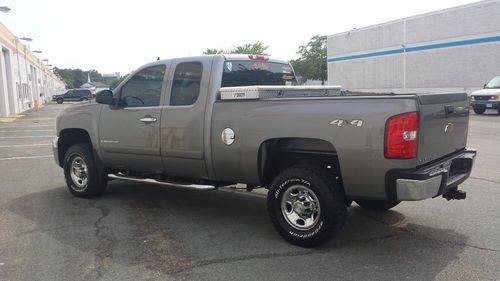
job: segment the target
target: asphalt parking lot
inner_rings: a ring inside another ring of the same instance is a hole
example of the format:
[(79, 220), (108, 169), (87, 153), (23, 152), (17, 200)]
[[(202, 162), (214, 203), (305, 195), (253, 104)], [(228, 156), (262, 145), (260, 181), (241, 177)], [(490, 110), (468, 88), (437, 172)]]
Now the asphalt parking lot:
[(194, 191), (115, 181), (111, 182), (104, 196), (91, 200), (75, 198), (67, 191), (61, 169), (55, 164), (51, 154), (50, 142), (54, 134), (54, 116), (68, 104), (50, 105), (10, 123), (0, 123), (0, 280), (500, 280), (500, 115), (491, 113), (481, 116), (471, 114), (468, 146), (479, 150), (472, 177), (460, 187), (467, 192), (467, 200), (449, 202), (441, 198), (416, 202), (406, 202), (383, 214), (366, 212), (354, 204), (349, 210), (346, 226), (336, 238), (316, 249), (304, 249), (287, 244), (274, 230), (268, 218), (263, 193), (249, 193), (227, 189), (212, 191)]

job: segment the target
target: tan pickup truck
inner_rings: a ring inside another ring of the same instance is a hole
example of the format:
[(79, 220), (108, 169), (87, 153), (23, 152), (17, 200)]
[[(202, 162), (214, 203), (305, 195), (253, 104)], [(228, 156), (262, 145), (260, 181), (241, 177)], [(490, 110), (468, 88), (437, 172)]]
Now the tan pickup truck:
[(97, 94), (95, 103), (82, 103), (66, 108), (57, 118), (57, 136), (53, 143), (55, 160), (63, 168), (69, 190), (78, 197), (92, 198), (104, 192), (108, 179), (114, 179), (206, 190), (237, 183), (247, 184), (248, 190), (259, 187), (268, 189), (268, 208), (271, 219), (279, 234), (293, 244), (308, 247), (324, 242), (343, 225), (348, 207), (353, 200), (366, 209), (377, 211), (388, 210), (403, 201), (420, 200), (442, 196), (448, 199), (464, 199), (466, 194), (457, 188), (470, 174), (476, 152), (466, 148), (469, 112), (466, 93), (397, 95), (348, 92), (337, 86), (296, 87), (295, 73), (288, 62), (255, 55), (214, 55), (163, 60), (144, 65), (136, 71), (114, 91), (104, 91)]

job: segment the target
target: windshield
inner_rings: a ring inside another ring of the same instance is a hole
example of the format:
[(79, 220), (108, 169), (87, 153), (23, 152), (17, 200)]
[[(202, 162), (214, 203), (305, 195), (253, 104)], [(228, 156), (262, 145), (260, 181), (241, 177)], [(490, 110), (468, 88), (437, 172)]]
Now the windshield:
[(221, 87), (247, 86), (262, 85), (295, 85), (296, 81), (295, 76), (291, 67), (289, 64), (277, 63), (262, 61), (225, 61)]
[(494, 78), (485, 85), (485, 88), (500, 88), (500, 76)]

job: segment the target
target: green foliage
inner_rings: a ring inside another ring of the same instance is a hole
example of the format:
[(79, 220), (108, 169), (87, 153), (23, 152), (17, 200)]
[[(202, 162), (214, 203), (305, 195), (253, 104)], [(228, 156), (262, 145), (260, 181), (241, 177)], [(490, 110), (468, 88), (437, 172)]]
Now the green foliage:
[(232, 54), (248, 54), (265, 55), (269, 55), (265, 52), (268, 48), (268, 46), (264, 45), (265, 44), (259, 41), (258, 42), (251, 44), (246, 44), (238, 46), (236, 46), (229, 52)]
[(327, 78), (327, 49), (326, 45), (327, 41), (326, 36), (315, 35), (311, 38), (307, 45), (301, 45), (297, 53), (301, 56), (296, 60), (292, 60), (291, 63), (297, 75), (307, 80), (312, 79), (317, 80), (321, 80), (323, 85)]
[(221, 49), (218, 50), (216, 49), (207, 48), (206, 51), (203, 52), (203, 54), (207, 55), (218, 54), (222, 54), (224, 51)]
[(207, 55), (214, 54), (223, 54), (221, 53), (230, 54), (246, 54), (265, 55), (269, 55), (265, 52), (268, 48), (263, 42), (257, 41), (259, 42), (248, 44), (238, 45), (233, 47), (233, 48), (227, 50), (219, 49), (215, 49), (207, 48), (203, 53)]
[(102, 75), (98, 71), (93, 69), (89, 71), (84, 71), (80, 69), (60, 69), (54, 66), (53, 72), (61, 77), (65, 83), (67, 89), (78, 88), (84, 84), (88, 81), (88, 75), (90, 75), (91, 81), (96, 82), (102, 82), (103, 80)]
[(110, 89), (113, 90), (123, 81), (130, 75), (128, 74), (127, 74), (123, 76), (118, 79), (113, 81), (110, 86)]

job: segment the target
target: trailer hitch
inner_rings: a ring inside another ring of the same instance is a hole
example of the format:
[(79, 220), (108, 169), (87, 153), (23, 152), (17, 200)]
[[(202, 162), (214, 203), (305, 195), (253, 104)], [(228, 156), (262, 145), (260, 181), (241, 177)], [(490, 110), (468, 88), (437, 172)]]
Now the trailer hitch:
[(441, 196), (449, 201), (452, 200), (462, 200), (466, 198), (466, 192), (456, 189), (452, 189), (454, 190), (449, 191)]

